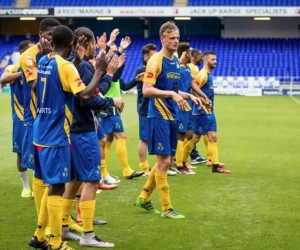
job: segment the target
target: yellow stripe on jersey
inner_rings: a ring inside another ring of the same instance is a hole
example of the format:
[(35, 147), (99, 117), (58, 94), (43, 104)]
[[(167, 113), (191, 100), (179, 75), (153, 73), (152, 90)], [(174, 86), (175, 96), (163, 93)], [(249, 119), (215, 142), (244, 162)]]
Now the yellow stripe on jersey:
[(16, 95), (15, 94), (13, 95), (14, 101), (14, 110), (18, 118), (22, 121), (24, 121), (24, 109), (20, 104), (17, 99)]
[(66, 117), (64, 123), (64, 129), (67, 136), (70, 142), (70, 126), (72, 122), (73, 118), (73, 116), (70, 110), (66, 104), (65, 106), (65, 113)]
[(192, 109), (188, 102), (185, 100), (185, 111), (191, 111)]
[(160, 98), (155, 98), (155, 105), (157, 109), (165, 120), (169, 120), (174, 121), (174, 118), (169, 110)]
[(15, 103), (18, 107), (22, 114), (23, 112), (24, 114), (24, 108), (22, 107), (17, 99), (16, 95), (14, 93), (14, 101)]
[(30, 106), (30, 110), (34, 119), (35, 119), (37, 114), (36, 113), (36, 109), (37, 109), (36, 107), (37, 99), (35, 94), (33, 90), (31, 90), (31, 97)]
[(20, 111), (17, 105), (16, 104), (15, 102), (14, 105), (14, 110), (18, 118), (22, 121), (24, 121), (24, 117), (22, 113)]

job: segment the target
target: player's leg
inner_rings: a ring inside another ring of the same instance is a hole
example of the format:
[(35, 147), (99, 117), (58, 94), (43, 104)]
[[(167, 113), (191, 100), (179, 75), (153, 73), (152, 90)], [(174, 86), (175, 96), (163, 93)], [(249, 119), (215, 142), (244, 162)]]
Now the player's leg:
[(82, 184), (79, 188), (77, 192), (75, 197), (76, 203), (76, 211), (77, 215), (76, 220), (77, 220), (78, 224), (82, 226), (82, 221), (80, 207), (80, 203), (81, 195), (83, 186), (83, 182)]
[(176, 153), (176, 160), (177, 168), (182, 174), (183, 172), (183, 154), (184, 150), (183, 152), (183, 147), (185, 135), (185, 133), (180, 133), (179, 131), (178, 135), (178, 139)]
[[(34, 248), (36, 249), (40, 249), (47, 250), (48, 248), (48, 240), (46, 236), (46, 228), (48, 224), (49, 221), (47, 204), (48, 198), (48, 191), (49, 191), (48, 187), (45, 188), (42, 194), (37, 194), (39, 193), (34, 191), (37, 190), (42, 187), (37, 186), (39, 185), (37, 184), (45, 185), (42, 179), (43, 179), (42, 172), (41, 164), (40, 163), (39, 152), (35, 146), (35, 151), (35, 158), (34, 156), (35, 168), (34, 175), (33, 190), (37, 196), (43, 195), (42, 196), (39, 204), (37, 204), (36, 197), (35, 198), (36, 206), (38, 205), (37, 212), (38, 216), (37, 225), (34, 235), (30, 240), (29, 242), (29, 246)], [(40, 147), (39, 150), (41, 150)]]
[(191, 112), (184, 112), (180, 111), (178, 117), (178, 125), (179, 123), (178, 129), (179, 133), (178, 135), (178, 139), (176, 153), (177, 170), (182, 174), (195, 174), (195, 172), (189, 170), (186, 165), (182, 162), (186, 162), (184, 156), (184, 141), (186, 137), (186, 133), (188, 129), (190, 129), (191, 124), (190, 119), (191, 121)]
[[(103, 181), (100, 181), (99, 188), (102, 189), (112, 189), (117, 187), (117, 184), (121, 181), (116, 178), (112, 176), (108, 173), (107, 166), (105, 151), (106, 139), (102, 128), (101, 121), (99, 121), (99, 125), (97, 131), (98, 139), (100, 148), (101, 162), (101, 175), (103, 179)], [(113, 140), (113, 136), (111, 133), (111, 138), (108, 138), (112, 140)], [(108, 150), (110, 151), (110, 145)]]
[(147, 139), (148, 127), (148, 123), (147, 119), (148, 119), (146, 115), (139, 114), (139, 135), (140, 141), (138, 147), (138, 152), (140, 161), (139, 166), (142, 170), (144, 172), (144, 176), (149, 176), (150, 173), (149, 168), (149, 164), (147, 160)]
[(21, 156), (22, 151), (22, 147), (24, 131), (24, 126), (23, 122), (19, 121), (13, 121), (13, 125), (12, 140), (13, 149), (12, 151), (17, 154), (17, 167), (22, 185), (22, 190), (21, 197), (22, 197), (26, 198), (31, 197), (31, 192), (28, 179), (28, 175), (27, 168), (22, 168), (21, 166), (22, 154)]
[[(70, 146), (65, 147), (49, 148), (44, 148), (39, 152), (40, 158), (40, 162), (42, 162), (43, 172), (43, 179), (45, 183), (49, 183), (49, 188), (47, 206), (49, 219), (50, 231), (49, 246), (49, 250), (62, 248), (66, 244), (62, 242), (62, 226), (63, 222), (62, 218), (63, 206), (63, 195), (65, 191), (65, 184), (70, 182), (71, 176), (71, 157)], [(78, 183), (74, 189), (78, 190)], [(73, 197), (75, 197), (76, 192), (77, 191), (73, 192)]]
[(105, 137), (101, 124), (101, 120), (99, 118), (99, 124), (97, 130), (97, 134), (100, 148), (101, 162), (101, 174), (102, 178), (104, 178), (109, 174), (107, 170), (106, 164), (105, 151), (106, 140)]
[(24, 135), (22, 145), (22, 162), (21, 164), (22, 168), (27, 168), (31, 169), (35, 171), (34, 174), (32, 181), (32, 188), (34, 196), (34, 199), (37, 215), (38, 218), (39, 214), (42, 198), (45, 190), (47, 186), (43, 181), (41, 171), (36, 172), (35, 169), (35, 160), (39, 158), (34, 154), (38, 152), (37, 151), (32, 143), (33, 139), (33, 127), (28, 125), (24, 127)]
[(108, 161), (110, 153), (112, 143), (113, 143), (114, 138), (114, 134), (112, 133), (105, 133), (105, 141), (106, 139), (105, 146), (105, 156), (106, 162)]
[(116, 139), (116, 152), (119, 159), (121, 163), (123, 171), (123, 176), (127, 179), (131, 179), (142, 176), (144, 172), (137, 172), (132, 169), (129, 164), (128, 159), (127, 149), (126, 140), (126, 136), (124, 130), (122, 121), (120, 116), (112, 116), (111, 118), (114, 125), (114, 135)]
[(207, 115), (209, 123), (209, 127), (207, 132), (208, 140), (208, 153), (210, 156), (211, 161), (213, 165), (212, 166), (212, 172), (215, 173), (223, 173), (227, 174), (231, 172), (230, 171), (223, 168), (219, 163), (219, 156), (217, 142), (217, 126), (216, 119), (214, 114), (211, 114)]
[(82, 227), (77, 224), (72, 218), (71, 215), (73, 206), (75, 202), (74, 198), (76, 195), (82, 184), (82, 181), (78, 181), (74, 180), (75, 176), (71, 176), (71, 181), (66, 185), (64, 195), (63, 193), (62, 202), (63, 200), (62, 209), (62, 239), (65, 240), (78, 240), (81, 238), (72, 232), (76, 232), (81, 233), (82, 231)]
[[(193, 137), (192, 124), (191, 122), (189, 126), (188, 124), (188, 129), (185, 134), (185, 138), (186, 142), (191, 140)], [(189, 163), (188, 158), (183, 157), (183, 165), (189, 169), (189, 170), (193, 168), (197, 168), (193, 166)], [(187, 155), (184, 155), (184, 147), (183, 150), (183, 155), (185, 156)]]
[[(111, 247), (115, 246), (111, 243), (105, 242), (101, 240), (94, 234), (93, 229), (93, 225), (95, 210), (95, 206), (96, 202), (95, 200), (100, 178), (101, 179), (99, 161), (100, 163), (100, 150), (98, 141), (97, 134), (93, 132), (89, 132), (76, 135), (72, 134), (72, 141), (74, 146), (72, 154), (76, 154), (78, 150), (80, 151), (83, 156), (81, 157), (77, 157), (76, 163), (74, 158), (75, 173), (76, 179), (83, 182), (83, 186), (81, 196), (80, 204), (80, 208), (83, 226), (83, 232), (80, 239), (80, 246), (107, 247)], [(76, 138), (74, 141), (74, 135)]]
[(193, 135), (192, 139), (185, 144), (184, 149), (184, 159), (187, 159), (195, 146), (199, 141), (202, 135), (206, 134), (207, 130), (208, 122), (206, 116), (207, 115), (194, 115), (192, 116), (193, 122)]
[[(148, 178), (142, 190), (142, 191), (136, 201), (135, 205), (146, 210), (148, 212), (154, 214), (159, 214), (159, 210), (158, 212), (153, 206), (151, 202), (150, 197), (152, 193), (156, 186), (155, 177), (156, 170), (157, 166), (157, 163), (155, 163), (151, 170)], [(155, 139), (156, 141), (154, 128), (155, 126), (155, 119), (148, 119), (147, 117), (148, 128), (147, 141), (149, 154), (151, 155), (155, 154)]]
[(104, 149), (105, 155), (106, 163), (108, 162), (110, 153), (111, 146), (114, 139), (113, 130), (113, 125), (114, 125), (111, 119), (111, 116), (108, 116), (101, 118), (101, 123), (99, 124), (105, 135), (106, 142), (105, 143), (105, 151)]
[(179, 219), (184, 219), (185, 217), (177, 212), (172, 208), (169, 189), (169, 185), (167, 179), (167, 171), (171, 164), (176, 151), (178, 139), (178, 122), (176, 121), (157, 120), (155, 134), (157, 139), (155, 145), (157, 156), (157, 166), (155, 174), (155, 180), (157, 189), (160, 199), (162, 207), (162, 211), (161, 216), (166, 218)]
[(210, 157), (208, 153), (208, 136), (206, 135), (203, 136), (203, 140), (205, 147), (206, 151), (207, 159), (210, 159)]
[(177, 168), (183, 168), (183, 150), (184, 144), (185, 134), (187, 130), (187, 126), (188, 122), (186, 119), (187, 119), (187, 114), (189, 113), (182, 111), (181, 110), (178, 114), (178, 125), (179, 123), (178, 129), (179, 133), (178, 134), (178, 139), (176, 153), (176, 158)]

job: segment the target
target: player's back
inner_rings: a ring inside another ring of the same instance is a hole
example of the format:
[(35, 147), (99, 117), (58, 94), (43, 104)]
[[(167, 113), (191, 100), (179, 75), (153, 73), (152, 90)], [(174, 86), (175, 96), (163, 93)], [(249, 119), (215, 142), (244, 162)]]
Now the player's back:
[(207, 70), (203, 68), (196, 76), (195, 80), (196, 84), (197, 82), (200, 83), (200, 87), (201, 89), (206, 95), (210, 100), (213, 100), (214, 94), (213, 79), (211, 75)]
[[(14, 121), (23, 121), (24, 119), (24, 107), (23, 109), (24, 96), (23, 89), (22, 76), (18, 78), (14, 81), (15, 82), (10, 83), (11, 102), (12, 112), (12, 117)], [(4, 72), (5, 73), (12, 73), (21, 72), (21, 70), (19, 62), (18, 63), (11, 65), (7, 66)]]
[(210, 109), (207, 109), (204, 105), (202, 109), (198, 110), (198, 109), (194, 104), (193, 109), (193, 114), (210, 113), (213, 109), (214, 103), (214, 92), (213, 79), (210, 73), (210, 72), (203, 68), (200, 71), (196, 76), (195, 78), (195, 82), (197, 85), (210, 100), (212, 101), (212, 105)]
[(34, 142), (36, 145), (49, 146), (66, 146), (69, 144), (70, 126), (72, 124), (73, 114), (72, 115), (74, 100), (73, 89), (70, 88), (70, 84), (76, 87), (80, 87), (82, 83), (77, 71), (73, 64), (65, 60), (59, 55), (51, 56), (53, 55), (48, 55), (41, 58), (38, 65), (38, 75), (36, 87), (37, 103), (37, 117), (34, 123)]
[[(193, 78), (192, 78), (190, 70), (188, 66), (180, 65), (180, 74), (179, 89), (180, 91), (188, 93), (191, 93), (192, 84)], [(186, 107), (185, 111), (190, 111), (192, 107), (192, 101), (190, 100), (185, 100), (186, 104)]]
[[(149, 60), (147, 64), (144, 82), (150, 83), (154, 84), (154, 87), (161, 90), (170, 91), (174, 91), (178, 93), (180, 77), (180, 68), (179, 63), (177, 58), (173, 56), (172, 60), (166, 57), (165, 57), (162, 52), (158, 52), (152, 56)], [(148, 113), (148, 117), (153, 118), (158, 118), (168, 120), (177, 120), (178, 109), (179, 111), (177, 104), (170, 98), (150, 98), (149, 105)]]
[(34, 45), (28, 49), (21, 55), (20, 60), (20, 66), (22, 70), (23, 76), (23, 81), (24, 103), (24, 123), (27, 125), (32, 125), (36, 116), (36, 97), (35, 93), (31, 89), (30, 85), (27, 83), (33, 80), (36, 80), (37, 74), (37, 63), (41, 57), (41, 55), (39, 49), (37, 45)]

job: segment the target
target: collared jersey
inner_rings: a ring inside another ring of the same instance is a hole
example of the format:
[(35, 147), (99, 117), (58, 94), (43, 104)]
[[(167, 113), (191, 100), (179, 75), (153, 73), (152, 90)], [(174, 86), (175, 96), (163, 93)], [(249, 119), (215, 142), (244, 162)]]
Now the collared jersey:
[(195, 104), (193, 107), (193, 114), (210, 114), (213, 112), (214, 102), (214, 94), (213, 79), (211, 75), (207, 70), (203, 68), (196, 76), (195, 78), (195, 82), (197, 85), (212, 102), (212, 104), (211, 108), (207, 109), (203, 104), (202, 109), (198, 110), (197, 106)]
[(85, 85), (82, 82), (75, 66), (58, 55), (52, 55), (50, 54), (41, 58), (38, 65), (38, 75), (36, 88), (37, 102), (37, 117), (34, 123), (33, 136), (33, 141), (35, 145), (53, 147), (57, 146), (61, 147), (69, 145), (70, 141), (70, 128), (73, 118), (74, 95), (75, 95), (85, 89)]
[[(175, 56), (171, 59), (164, 56), (162, 52), (158, 52), (149, 59), (147, 63), (145, 74), (143, 81), (145, 83), (153, 84), (156, 89), (167, 91), (174, 91), (178, 93), (179, 84), (180, 80), (180, 68), (178, 60)], [(177, 120), (178, 111), (179, 109), (176, 103), (170, 98), (150, 98), (149, 102), (148, 113), (148, 117), (153, 118), (157, 118), (167, 120)]]
[[(183, 92), (189, 93), (190, 95), (191, 91), (193, 78), (192, 78), (190, 70), (188, 66), (180, 65), (180, 79), (179, 90)], [(185, 100), (186, 104), (185, 112), (186, 111), (191, 111), (192, 109), (192, 101), (190, 100)]]
[(34, 92), (30, 87), (28, 83), (29, 82), (37, 79), (37, 64), (40, 60), (41, 56), (39, 49), (37, 45), (34, 45), (28, 49), (23, 53), (22, 54), (20, 58), (20, 66), (22, 70), (23, 76), (23, 81), (24, 103), (24, 124), (27, 125), (31, 125), (32, 127), (35, 117), (36, 119), (36, 96)]
[(189, 64), (188, 65), (188, 66), (190, 69), (191, 74), (193, 78), (194, 79), (199, 71), (198, 65), (197, 67), (195, 64), (191, 63)]
[[(12, 113), (12, 117), (13, 121), (24, 121), (24, 111), (23, 104), (24, 100), (23, 87), (22, 76), (18, 78), (15, 81), (10, 83), (11, 101)], [(7, 66), (3, 72), (7, 74), (21, 72), (20, 63), (15, 63), (17, 64)]]

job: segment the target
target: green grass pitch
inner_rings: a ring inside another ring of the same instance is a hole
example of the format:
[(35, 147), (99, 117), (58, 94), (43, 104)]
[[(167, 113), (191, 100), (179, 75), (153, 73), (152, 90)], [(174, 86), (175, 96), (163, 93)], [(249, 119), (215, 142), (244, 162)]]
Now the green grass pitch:
[[(95, 231), (100, 238), (115, 243), (116, 249), (133, 250), (173, 250), (177, 249), (192, 250), (220, 249), (225, 250), (299, 250), (300, 219), (300, 106), (289, 97), (261, 97), (217, 96), (215, 106), (218, 125), (219, 152), (221, 161), (226, 163), (226, 167), (232, 171), (231, 175), (212, 174), (210, 169), (203, 165), (199, 165), (195, 175), (186, 176), (182, 175), (169, 178), (172, 203), (175, 209), (186, 216), (186, 220), (176, 221), (164, 219), (157, 215), (150, 215), (133, 205), (147, 179), (122, 180), (118, 188), (112, 191), (105, 191), (97, 197), (96, 217), (108, 221), (107, 226), (96, 226)], [(15, 165), (16, 157), (11, 151), (11, 122), (10, 99), (8, 94), (0, 94), (0, 103), (1, 126), (0, 135), (0, 250), (17, 250), (28, 249), (28, 241), (35, 229), (36, 217), (33, 199), (20, 198), (21, 186)], [(127, 137), (128, 158), (132, 168), (138, 171), (138, 120), (136, 110), (136, 95), (123, 95), (126, 105), (122, 115)], [(107, 165), (112, 174), (121, 176), (121, 165), (115, 153), (115, 143)], [(161, 209), (156, 190), (152, 198), (154, 205)], [(68, 242), (74, 249), (83, 249), (75, 242)], [(202, 140), (198, 146), (201, 154), (205, 154)], [(149, 157), (150, 164), (154, 164), (154, 157)]]

